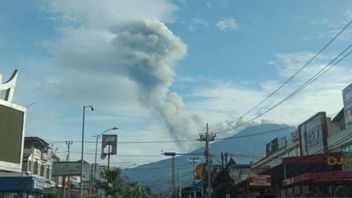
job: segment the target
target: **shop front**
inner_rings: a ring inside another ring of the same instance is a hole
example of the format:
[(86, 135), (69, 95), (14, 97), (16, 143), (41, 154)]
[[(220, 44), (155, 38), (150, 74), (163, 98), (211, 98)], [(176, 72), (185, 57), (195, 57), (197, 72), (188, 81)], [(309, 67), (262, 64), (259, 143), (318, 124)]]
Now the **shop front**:
[(281, 189), (280, 196), (283, 197), (352, 197), (352, 171), (346, 166), (352, 163), (352, 157), (346, 157), (340, 152), (329, 152), (327, 153), (319, 154), (307, 156), (286, 158), (282, 158), (282, 165), (285, 176), (281, 182)]
[(352, 172), (350, 171), (346, 172), (342, 171), (330, 171), (326, 172), (312, 172), (306, 173), (293, 177), (286, 179), (282, 181), (283, 188), (282, 192), (282, 196), (291, 197), (344, 197), (352, 197)]
[(47, 181), (47, 180), (36, 177), (30, 176), (20, 176), (16, 177), (0, 177), (0, 198), (4, 197), (9, 198), (16, 197), (27, 198), (38, 197), (44, 193), (44, 189), (48, 188), (51, 186)]

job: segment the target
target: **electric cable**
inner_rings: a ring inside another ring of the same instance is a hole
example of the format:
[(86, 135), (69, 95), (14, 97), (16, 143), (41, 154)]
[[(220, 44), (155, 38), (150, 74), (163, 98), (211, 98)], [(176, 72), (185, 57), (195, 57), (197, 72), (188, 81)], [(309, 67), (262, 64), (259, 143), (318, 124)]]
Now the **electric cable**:
[[(251, 119), (234, 127), (232, 127), (226, 130), (225, 129), (219, 132), (217, 132), (217, 134), (226, 132), (230, 130), (234, 130), (240, 127), (244, 126), (248, 124), (267, 113), (271, 111), (292, 97), (296, 95), (312, 83), (318, 79), (324, 74), (331, 69), (331, 68), (339, 63), (352, 53), (352, 51), (349, 52), (345, 54), (352, 46), (352, 44), (351, 44), (347, 47), (341, 52), (324, 67), (318, 72), (300, 86), (297, 88), (283, 99), (263, 112), (260, 113)], [(342, 58), (339, 57), (343, 56), (342, 57)]]
[(282, 88), (287, 84), (295, 77), (306, 67), (315, 59), (333, 42), (352, 24), (352, 20), (351, 20), (327, 43), (316, 53), (301, 67), (290, 77), (276, 89), (265, 98), (257, 104), (252, 108), (240, 116), (241, 117), (243, 117), (247, 115), (274, 95)]

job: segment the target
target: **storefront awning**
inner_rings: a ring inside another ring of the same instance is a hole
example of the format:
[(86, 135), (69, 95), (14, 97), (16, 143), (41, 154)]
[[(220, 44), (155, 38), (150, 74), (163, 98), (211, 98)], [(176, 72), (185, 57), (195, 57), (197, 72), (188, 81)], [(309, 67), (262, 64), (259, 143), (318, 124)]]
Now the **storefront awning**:
[(325, 163), (327, 162), (327, 158), (331, 156), (334, 157), (341, 157), (341, 152), (327, 152), (329, 153), (324, 153), (312, 155), (305, 156), (293, 157), (282, 158), (282, 164), (312, 164), (321, 163)]
[(295, 184), (306, 181), (321, 181), (348, 180), (352, 180), (352, 171), (330, 171), (326, 172), (312, 172), (306, 173), (293, 177), (283, 180), (282, 183), (283, 186), (287, 186)]
[(45, 188), (49, 186), (46, 182), (46, 180), (40, 178), (29, 176), (25, 176), (21, 177), (0, 177), (0, 192), (42, 192)]

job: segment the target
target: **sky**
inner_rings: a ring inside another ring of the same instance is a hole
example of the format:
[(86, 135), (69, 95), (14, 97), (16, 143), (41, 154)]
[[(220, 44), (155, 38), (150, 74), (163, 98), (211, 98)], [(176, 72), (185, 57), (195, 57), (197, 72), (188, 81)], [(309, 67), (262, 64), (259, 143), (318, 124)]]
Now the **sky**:
[[(281, 100), (323, 68), (338, 54), (350, 44), (352, 27), (348, 27), (334, 42), (281, 89), (260, 106), (246, 115), (242, 116), (287, 80), (344, 27), (352, 18), (352, 2), (345, 0), (280, 1), (276, 0), (261, 1), (219, 0), (148, 0), (107, 0), (103, 1), (85, 0), (30, 0), (26, 1), (6, 0), (0, 2), (0, 72), (5, 82), (16, 68), (20, 71), (13, 103), (27, 107), (26, 136), (39, 136), (50, 143), (61, 159), (65, 159), (67, 153), (66, 140), (74, 142), (71, 148), (71, 160), (80, 159), (80, 143), (82, 127), (82, 109), (84, 105), (94, 105), (95, 111), (85, 110), (85, 159), (93, 162), (95, 149), (94, 136), (112, 127), (119, 127), (117, 131), (108, 132), (118, 134), (117, 156), (112, 156), (112, 166), (130, 167), (166, 158), (159, 154), (164, 151), (187, 152), (204, 145), (198, 142), (182, 142), (182, 140), (196, 140), (205, 130), (205, 124), (209, 123), (210, 131), (218, 129), (225, 131), (217, 137), (230, 136), (237, 131), (226, 130), (263, 112)], [(352, 82), (352, 71), (349, 65), (351, 58), (347, 57), (302, 91), (269, 112), (255, 120), (256, 123), (264, 122), (283, 123), (296, 126), (321, 110), (333, 117), (343, 107), (342, 89)], [(168, 143), (135, 143), (160, 140), (176, 140)]]

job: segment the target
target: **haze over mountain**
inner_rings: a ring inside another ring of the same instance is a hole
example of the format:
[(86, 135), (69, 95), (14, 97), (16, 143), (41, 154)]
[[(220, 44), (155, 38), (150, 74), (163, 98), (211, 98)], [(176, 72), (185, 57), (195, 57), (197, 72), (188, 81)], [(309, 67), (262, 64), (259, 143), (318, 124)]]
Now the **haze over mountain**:
[[(250, 163), (254, 157), (261, 155), (265, 152), (265, 145), (276, 137), (280, 137), (289, 136), (294, 129), (295, 128), (282, 124), (260, 124), (258, 125), (250, 126), (244, 129), (232, 136), (224, 139), (219, 140), (211, 144), (211, 152), (213, 156), (213, 164), (221, 164), (221, 152), (226, 153), (227, 151), (229, 158), (232, 157), (236, 163)], [(143, 185), (149, 186), (154, 192), (161, 192), (168, 191), (171, 185), (171, 159), (166, 159), (160, 161), (124, 170), (124, 175), (132, 181), (135, 181)], [(192, 175), (193, 165), (189, 158), (195, 157), (199, 157), (201, 163), (205, 161), (203, 156), (204, 150), (204, 146), (187, 154), (178, 156), (177, 155), (175, 163), (176, 169), (176, 180), (178, 186), (181, 178), (181, 185), (183, 186), (190, 185), (192, 181)]]

